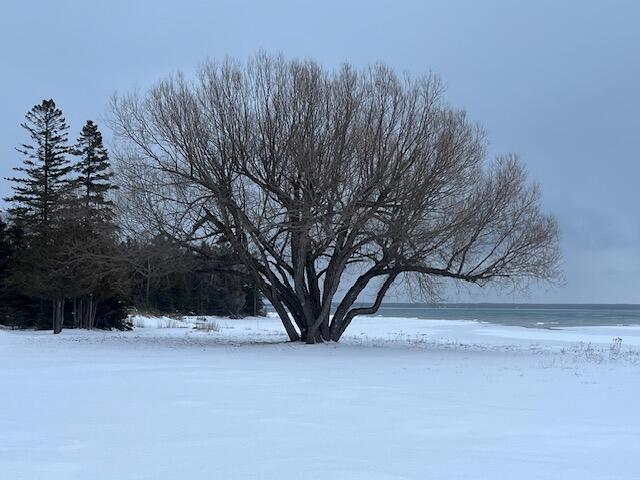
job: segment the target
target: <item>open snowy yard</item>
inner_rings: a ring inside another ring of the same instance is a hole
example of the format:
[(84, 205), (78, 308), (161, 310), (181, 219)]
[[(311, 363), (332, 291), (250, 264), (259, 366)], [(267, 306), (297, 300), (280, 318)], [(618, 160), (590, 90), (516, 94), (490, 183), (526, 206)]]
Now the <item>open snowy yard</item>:
[[(640, 331), (633, 327), (551, 330), (539, 330), (472, 323), (359, 318), (341, 344), (305, 346), (288, 344), (276, 319), (218, 320), (219, 332), (177, 328), (139, 328), (130, 333), (66, 331), (56, 337), (47, 332), (0, 331), (0, 478), (10, 480), (102, 479), (106, 480), (303, 479), (631, 479), (640, 476)], [(152, 318), (136, 320), (150, 327), (161, 322)]]

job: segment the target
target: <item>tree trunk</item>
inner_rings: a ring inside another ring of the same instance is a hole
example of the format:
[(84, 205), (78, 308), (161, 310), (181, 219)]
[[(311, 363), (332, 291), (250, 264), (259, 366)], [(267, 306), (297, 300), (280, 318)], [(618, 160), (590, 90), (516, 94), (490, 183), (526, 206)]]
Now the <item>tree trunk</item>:
[(73, 299), (73, 320), (75, 328), (79, 328), (78, 306), (78, 298), (74, 296)]
[(84, 297), (80, 297), (79, 301), (78, 302), (78, 324), (79, 328), (84, 328)]
[(97, 306), (98, 302), (94, 298), (92, 293), (81, 298), (79, 302), (79, 308), (80, 328), (89, 329), (93, 329), (95, 326), (95, 318), (97, 310)]
[(323, 343), (325, 340), (320, 327), (312, 326), (307, 330), (305, 340), (307, 344)]
[(53, 334), (59, 334), (62, 330), (63, 326), (64, 314), (64, 297), (59, 297), (53, 300)]
[(55, 299), (53, 300), (52, 301), (52, 328), (53, 334), (61, 333), (57, 330), (57, 312), (58, 314), (57, 305), (57, 300)]
[(320, 326), (320, 333), (324, 341), (330, 341), (331, 339), (329, 325), (329, 317), (327, 314), (327, 318), (323, 320)]
[(279, 300), (272, 303), (281, 320), (286, 331), (290, 341), (297, 341), (301, 339), (294, 327), (288, 315), (287, 311)]
[(92, 295), (88, 295), (87, 300), (86, 328), (91, 330), (92, 326), (92, 320), (91, 316), (93, 311), (93, 299)]
[(95, 300), (92, 294), (90, 296), (90, 303), (91, 307), (89, 311), (89, 329), (93, 329), (95, 326), (95, 320), (97, 309), (97, 307), (98, 303), (96, 299)]
[(314, 328), (313, 326), (309, 328), (308, 329), (306, 333), (305, 340), (307, 344), (315, 344), (316, 342), (318, 333), (319, 333), (317, 328)]
[(150, 263), (148, 260), (147, 265), (146, 283), (145, 290), (145, 299), (146, 307), (149, 308), (150, 306), (150, 281), (151, 275), (150, 271), (151, 267), (150, 268)]

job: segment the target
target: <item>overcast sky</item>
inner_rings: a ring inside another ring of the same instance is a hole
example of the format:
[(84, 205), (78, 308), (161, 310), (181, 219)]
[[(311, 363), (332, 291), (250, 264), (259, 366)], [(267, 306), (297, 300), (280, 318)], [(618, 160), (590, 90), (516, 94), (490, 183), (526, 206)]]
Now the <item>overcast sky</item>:
[[(545, 208), (557, 216), (561, 229), (566, 282), (564, 286), (533, 288), (528, 297), (485, 292), (451, 294), (448, 300), (563, 302), (580, 303), (640, 303), (640, 1), (618, 1), (516, 1), (371, 1), (165, 1), (4, 1), (0, 18), (1, 101), (0, 120), (0, 174), (5, 178), (21, 159), (13, 148), (26, 139), (19, 125), (26, 111), (44, 98), (54, 98), (66, 115), (74, 139), (86, 119), (103, 119), (110, 95), (150, 84), (175, 70), (193, 72), (201, 60), (229, 55), (244, 59), (258, 49), (283, 53), (288, 57), (312, 57), (333, 68), (345, 60), (360, 66), (381, 60), (401, 71), (418, 74), (433, 70), (448, 84), (448, 99), (454, 105), (466, 108), (471, 118), (482, 123), (489, 133), (491, 154), (514, 152), (520, 154), (534, 180), (542, 186)], [(1, 182), (0, 194), (9, 194), (7, 182)]]

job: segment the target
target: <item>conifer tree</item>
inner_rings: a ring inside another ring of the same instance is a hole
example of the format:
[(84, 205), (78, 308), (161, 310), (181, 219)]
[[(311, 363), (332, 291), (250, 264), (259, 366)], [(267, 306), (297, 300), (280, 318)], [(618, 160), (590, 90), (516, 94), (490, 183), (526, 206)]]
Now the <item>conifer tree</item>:
[(26, 121), (20, 125), (28, 132), (31, 142), (16, 149), (24, 155), (23, 166), (13, 169), (24, 174), (20, 177), (12, 177), (14, 195), (6, 200), (14, 205), (8, 210), (12, 220), (23, 227), (26, 233), (43, 239), (48, 238), (51, 231), (55, 226), (65, 205), (65, 197), (69, 190), (69, 177), (72, 167), (67, 157), (69, 150), (67, 143), (68, 135), (68, 127), (61, 110), (57, 108), (55, 102), (50, 99), (34, 106), (26, 115)]
[(67, 157), (70, 152), (68, 144), (68, 127), (62, 112), (50, 98), (33, 107), (26, 115), (26, 121), (20, 125), (28, 132), (31, 141), (16, 149), (25, 156), (23, 165), (14, 169), (23, 175), (12, 178), (14, 195), (6, 200), (12, 203), (9, 213), (11, 221), (22, 230), (29, 240), (21, 254), (20, 268), (15, 272), (15, 276), (28, 294), (41, 299), (48, 299), (52, 301), (53, 320), (53, 331), (58, 334), (62, 329), (64, 315), (65, 285), (61, 278), (67, 275), (56, 258), (64, 214), (68, 207), (71, 184), (69, 174), (73, 168)]
[(79, 160), (75, 166), (78, 176), (75, 181), (77, 192), (80, 214), (84, 224), (93, 231), (97, 227), (110, 225), (113, 217), (113, 202), (107, 198), (107, 193), (116, 188), (111, 182), (112, 174), (107, 150), (104, 146), (101, 132), (93, 121), (89, 120), (84, 126), (74, 149), (74, 154), (78, 156)]
[(75, 235), (80, 237), (79, 241), (71, 244), (76, 260), (74, 279), (77, 294), (73, 300), (75, 325), (82, 328), (93, 328), (99, 300), (108, 298), (114, 294), (113, 288), (108, 288), (114, 281), (106, 281), (115, 266), (113, 252), (115, 245), (113, 217), (113, 203), (108, 197), (108, 192), (116, 188), (111, 182), (112, 174), (107, 150), (104, 146), (101, 132), (93, 121), (89, 120), (84, 126), (73, 150), (74, 155), (79, 157), (74, 169), (77, 176), (74, 180), (75, 196), (72, 217), (76, 223)]

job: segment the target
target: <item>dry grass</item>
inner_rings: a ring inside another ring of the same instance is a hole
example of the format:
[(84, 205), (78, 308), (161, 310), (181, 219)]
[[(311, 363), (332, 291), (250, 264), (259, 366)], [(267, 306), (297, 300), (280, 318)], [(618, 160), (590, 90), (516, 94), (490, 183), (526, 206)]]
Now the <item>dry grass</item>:
[(201, 331), (210, 332), (219, 332), (221, 328), (219, 324), (214, 320), (209, 320), (205, 317), (198, 317), (195, 324), (194, 328)]

